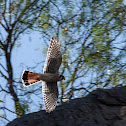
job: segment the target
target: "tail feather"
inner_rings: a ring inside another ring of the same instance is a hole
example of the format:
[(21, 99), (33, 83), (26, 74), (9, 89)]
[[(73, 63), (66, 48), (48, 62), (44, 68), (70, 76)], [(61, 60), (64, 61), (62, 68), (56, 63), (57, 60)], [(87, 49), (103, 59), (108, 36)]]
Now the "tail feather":
[(31, 72), (27, 70), (24, 70), (23, 74), (22, 75), (22, 81), (24, 86), (29, 86), (39, 81), (40, 81), (40, 74)]

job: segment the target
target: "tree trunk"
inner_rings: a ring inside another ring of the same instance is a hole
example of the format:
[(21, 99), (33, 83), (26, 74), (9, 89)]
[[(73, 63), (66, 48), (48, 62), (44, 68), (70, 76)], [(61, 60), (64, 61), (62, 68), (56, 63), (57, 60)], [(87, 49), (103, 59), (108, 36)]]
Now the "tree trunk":
[(15, 111), (17, 115), (17, 117), (20, 117), (23, 113), (24, 115), (24, 111), (21, 106), (19, 102), (19, 100), (16, 93), (15, 94), (13, 83), (13, 70), (11, 62), (11, 55), (10, 50), (8, 53), (8, 48), (10, 47), (6, 48), (5, 55), (6, 57), (7, 69), (9, 77), (7, 81), (8, 81), (9, 87), (9, 91), (13, 98), (15, 106)]

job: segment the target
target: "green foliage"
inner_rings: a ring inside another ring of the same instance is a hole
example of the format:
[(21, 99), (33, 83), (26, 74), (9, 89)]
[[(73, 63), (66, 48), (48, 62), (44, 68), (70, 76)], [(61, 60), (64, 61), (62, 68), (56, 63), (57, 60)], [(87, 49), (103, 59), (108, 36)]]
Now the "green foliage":
[(24, 110), (22, 110), (22, 108), (19, 102), (16, 102), (16, 113), (18, 118), (22, 115), (24, 114)]
[(1, 99), (0, 102), (3, 102)]

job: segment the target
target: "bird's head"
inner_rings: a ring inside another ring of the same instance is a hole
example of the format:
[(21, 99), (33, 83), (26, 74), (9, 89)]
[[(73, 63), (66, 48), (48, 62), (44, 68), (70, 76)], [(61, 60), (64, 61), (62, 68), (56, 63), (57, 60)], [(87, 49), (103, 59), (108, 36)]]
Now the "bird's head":
[(64, 80), (65, 80), (65, 77), (63, 75), (59, 75), (59, 81)]

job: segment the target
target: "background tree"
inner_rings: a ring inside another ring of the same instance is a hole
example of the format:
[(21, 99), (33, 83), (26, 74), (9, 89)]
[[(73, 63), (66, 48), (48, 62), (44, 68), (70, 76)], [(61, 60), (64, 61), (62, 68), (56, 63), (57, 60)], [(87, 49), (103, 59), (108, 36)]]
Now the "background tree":
[[(16, 91), (20, 90), (16, 84), (13, 73), (13, 65), (11, 61), (12, 51), (15, 45), (17, 40), (22, 33), (26, 30), (32, 27), (41, 14), (45, 7), (46, 9), (50, 1), (44, 2), (42, 1), (38, 2), (38, 0), (30, 1), (25, 1), (21, 0), (17, 1), (13, 0), (4, 0), (2, 1), (1, 2), (1, 11), (0, 9), (1, 14), (1, 18), (0, 27), (1, 28), (0, 35), (0, 39), (1, 57), (2, 55), (5, 59), (6, 64), (4, 64), (0, 63), (1, 69), (0, 68), (0, 73), (2, 78), (5, 79), (5, 83), (0, 85), (1, 91), (2, 94), (3, 92), (10, 95), (12, 97), (14, 104), (15, 108), (14, 112), (10, 110), (11, 109), (5, 107), (1, 107), (1, 109), (7, 110), (12, 112), (16, 114), (17, 116), (18, 117), (23, 114), (25, 113), (25, 109), (22, 104), (19, 97), (19, 93)], [(6, 116), (8, 115), (4, 114), (6, 120), (7, 120)]]
[[(32, 112), (31, 106), (37, 109), (35, 110), (41, 109), (42, 106), (36, 106), (32, 100), (31, 96), (35, 95), (38, 99), (35, 104), (39, 104), (41, 100), (41, 86), (36, 85), (25, 90), (22, 86), (20, 79), (16, 79), (13, 74), (14, 72), (13, 65), (11, 61), (11, 56), (18, 39), (21, 34), (26, 33), (26, 30), (35, 31), (40, 33), (44, 43), (45, 42), (47, 44), (49, 40), (54, 34), (60, 38), (63, 54), (63, 60), (62, 67), (59, 71), (66, 76), (66, 82), (60, 82), (59, 87), (60, 94), (59, 99), (59, 105), (64, 100), (68, 100), (76, 97), (80, 97), (86, 95), (91, 91), (98, 87), (108, 87), (124, 85), (126, 84), (126, 59), (126, 41), (125, 34), (126, 28), (125, 3), (121, 0), (117, 0), (113, 1), (109, 0), (89, 0), (82, 0), (78, 1), (68, 0), (50, 0), (46, 2), (41, 0), (34, 0), (30, 1), (21, 0), (17, 1), (13, 0), (8, 1), (4, 0), (1, 2), (0, 33), (0, 53), (1, 59), (5, 58), (7, 60), (3, 63), (0, 62), (0, 68), (1, 80), (4, 80), (4, 84), (0, 82), (0, 95), (4, 94), (9, 95), (8, 99), (12, 99), (15, 105), (15, 110), (12, 111), (10, 108), (6, 107), (6, 101), (1, 105), (1, 108), (4, 112), (4, 117), (0, 116), (6, 120), (10, 120), (6, 112), (10, 110), (12, 115), (15, 114), (19, 117), (21, 115), (25, 113)], [(29, 68), (33, 70), (35, 68), (40, 64), (38, 63), (35, 67)], [(3, 101), (6, 99), (0, 99)]]

